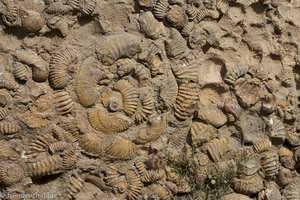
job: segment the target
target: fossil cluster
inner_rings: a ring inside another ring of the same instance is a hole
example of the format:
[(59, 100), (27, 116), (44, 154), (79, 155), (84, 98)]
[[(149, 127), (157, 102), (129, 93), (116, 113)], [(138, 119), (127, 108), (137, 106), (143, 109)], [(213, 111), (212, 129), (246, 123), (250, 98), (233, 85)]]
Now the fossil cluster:
[(0, 0), (0, 199), (35, 199), (30, 194), (53, 194), (44, 199), (109, 200), (113, 199), (128, 200), (214, 199), (233, 200), (300, 200), (300, 119), (300, 3), (293, 0), (46, 0)]

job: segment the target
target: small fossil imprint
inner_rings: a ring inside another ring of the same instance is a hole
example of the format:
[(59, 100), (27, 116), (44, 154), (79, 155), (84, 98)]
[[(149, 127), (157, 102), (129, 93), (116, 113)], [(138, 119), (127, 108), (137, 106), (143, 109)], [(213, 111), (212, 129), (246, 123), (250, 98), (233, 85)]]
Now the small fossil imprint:
[(48, 78), (49, 72), (48, 67), (44, 60), (37, 55), (34, 51), (27, 49), (18, 49), (20, 50), (16, 50), (13, 55), (16, 61), (23, 63), (27, 65), (31, 68), (32, 68), (32, 79), (38, 82), (44, 82)]
[(65, 87), (72, 78), (71, 73), (73, 72), (74, 74), (74, 69), (72, 69), (72, 64), (76, 62), (77, 58), (75, 54), (69, 50), (68, 49), (54, 54), (51, 59), (49, 67), (50, 71), (49, 74), (49, 81), (53, 88), (56, 89), (61, 89)]
[(21, 129), (21, 128), (17, 123), (11, 122), (0, 122), (0, 133), (4, 135), (9, 135), (14, 134), (20, 131)]
[(43, 157), (41, 159), (31, 163), (32, 162), (27, 163), (27, 168), (29, 175), (34, 177), (37, 176), (42, 176), (46, 175), (59, 173), (62, 169), (63, 159), (58, 155), (49, 156), (51, 155)]
[(18, 6), (16, 1), (14, 0), (2, 0), (1, 2), (4, 4), (5, 8), (5, 10), (2, 16), (2, 20), (6, 26), (12, 26), (16, 25), (18, 18), (19, 14), (18, 13)]
[[(17, 183), (21, 181), (25, 176), (25, 169), (20, 165), (15, 163), (5, 162), (1, 162), (0, 165), (0, 183), (1, 181), (4, 185), (9, 186)], [(14, 169), (14, 171), (13, 171), (10, 169)]]
[(106, 148), (105, 152), (107, 156), (112, 158), (119, 159), (127, 159), (133, 156), (137, 148), (135, 144), (132, 142), (126, 139), (121, 138), (119, 139), (118, 139), (111, 145)]
[(62, 114), (66, 114), (72, 111), (72, 110), (74, 106), (74, 102), (68, 92), (61, 90), (54, 92), (54, 103), (57, 111), (61, 113)]
[(33, 33), (38, 32), (44, 27), (45, 23), (45, 18), (43, 13), (44, 7), (44, 5), (40, 2), (38, 2), (34, 0), (26, 0), (24, 1), (23, 1), (19, 9), (19, 14), (21, 19), (21, 23), (22, 27), (25, 31)]
[(127, 130), (132, 124), (134, 122), (123, 114), (119, 113), (110, 113), (106, 111), (102, 108), (95, 108), (88, 113), (88, 119), (92, 127), (97, 130), (102, 132), (109, 133), (121, 132)]
[(171, 31), (171, 35), (169, 39), (167, 40), (165, 44), (166, 48), (166, 52), (169, 57), (176, 59), (181, 59), (186, 56), (186, 55), (188, 51), (187, 42), (177, 30), (173, 28)]
[(110, 65), (112, 64), (120, 58), (125, 57), (131, 57), (137, 53), (141, 51), (140, 42), (141, 44), (141, 38), (137, 35), (132, 34), (124, 32), (124, 33), (110, 35), (108, 36), (104, 36), (98, 41), (97, 50), (97, 55), (100, 61), (105, 65)]
[(154, 6), (153, 11), (154, 16), (158, 19), (163, 19), (166, 15), (167, 12), (169, 8), (168, 0), (158, 0)]

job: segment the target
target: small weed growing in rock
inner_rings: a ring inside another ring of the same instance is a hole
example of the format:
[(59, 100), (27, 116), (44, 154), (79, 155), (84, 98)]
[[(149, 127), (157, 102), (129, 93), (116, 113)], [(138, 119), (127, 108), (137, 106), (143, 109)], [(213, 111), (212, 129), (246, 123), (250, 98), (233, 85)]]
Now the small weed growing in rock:
[[(168, 150), (165, 155), (165, 160), (167, 165), (174, 169), (177, 173), (188, 180), (191, 188), (191, 194), (189, 195), (191, 199), (195, 199), (195, 194), (197, 197), (196, 199), (221, 199), (221, 197), (232, 192), (231, 186), (233, 182), (233, 178), (237, 176), (237, 169), (242, 167), (239, 161), (235, 164), (231, 163), (227, 166), (225, 170), (220, 168), (217, 163), (210, 163), (206, 173), (207, 174), (205, 178), (200, 180), (197, 172), (201, 166), (198, 166), (193, 158), (194, 151), (191, 156), (186, 156), (180, 155), (173, 158)], [(198, 196), (199, 193), (201, 194), (201, 197)]]

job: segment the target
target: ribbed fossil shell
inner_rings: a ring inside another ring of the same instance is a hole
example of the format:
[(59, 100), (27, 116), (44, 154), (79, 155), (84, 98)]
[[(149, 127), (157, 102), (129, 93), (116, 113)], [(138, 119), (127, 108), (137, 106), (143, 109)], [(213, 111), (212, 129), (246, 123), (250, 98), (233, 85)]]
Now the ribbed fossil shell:
[(58, 142), (51, 143), (48, 148), (50, 153), (53, 154), (63, 151), (71, 147), (71, 144), (68, 143), (64, 141), (56, 141)]
[(155, 5), (153, 9), (153, 13), (156, 18), (159, 19), (163, 19), (166, 15), (167, 12), (169, 8), (168, 0), (158, 0), (158, 1)]
[(165, 57), (163, 50), (157, 45), (155, 43), (151, 43), (148, 49), (144, 51), (139, 54), (139, 59), (142, 60), (143, 60), (150, 70), (152, 76), (155, 76), (162, 73), (162, 66), (163, 60)]
[(74, 102), (69, 93), (63, 90), (57, 90), (59, 91), (54, 91), (54, 102), (56, 110), (62, 114), (63, 115), (68, 113), (72, 111), (74, 107)]
[[(119, 164), (113, 164), (115, 165), (110, 165), (106, 171), (106, 175), (105, 179), (106, 185), (110, 186), (116, 194), (117, 193), (124, 193), (128, 192), (130, 181), (129, 183), (129, 178), (131, 177), (127, 177), (127, 173), (130, 173), (131, 170), (128, 171), (128, 167), (127, 169), (126, 166)], [(132, 175), (136, 175), (135, 173)], [(134, 172), (133, 170), (132, 172)]]
[(108, 166), (108, 170), (107, 168), (106, 173), (105, 181), (107, 185), (113, 187), (117, 185), (121, 180), (120, 176), (122, 176), (121, 172), (120, 174), (120, 168), (123, 166), (120, 164), (116, 164)]
[(134, 88), (132, 84), (126, 80), (119, 80), (114, 86), (114, 90), (115, 90), (121, 93), (123, 97), (123, 108), (124, 112), (128, 115), (132, 115), (136, 112), (137, 108), (138, 100), (138, 91)]
[(213, 161), (221, 161), (227, 152), (231, 150), (231, 147), (228, 141), (224, 138), (220, 139), (215, 139), (211, 141), (207, 144), (206, 148), (210, 156)]
[(65, 170), (70, 170), (74, 168), (78, 159), (79, 153), (79, 149), (75, 146), (72, 147), (66, 150), (65, 151), (63, 154), (63, 161), (62, 168)]
[(12, 67), (13, 67), (13, 74), (15, 78), (21, 81), (26, 81), (30, 78), (30, 74), (28, 70), (25, 65), (19, 62), (15, 62)]
[(4, 88), (8, 90), (11, 90), (15, 92), (18, 90), (19, 86), (19, 84), (15, 82), (7, 80), (6, 80), (1, 77), (2, 80), (0, 80), (0, 88)]
[(261, 153), (270, 149), (272, 145), (271, 141), (268, 139), (263, 139), (253, 145), (253, 151), (256, 153)]
[(82, 67), (81, 71), (76, 79), (75, 86), (75, 91), (80, 102), (82, 106), (87, 107), (88, 107), (94, 104), (99, 97), (100, 93), (97, 89), (98, 82), (103, 78), (105, 77), (105, 73), (100, 70), (90, 67)]
[(16, 61), (18, 61), (27, 65), (32, 68), (32, 79), (37, 82), (44, 82), (48, 78), (49, 72), (48, 67), (43, 59), (38, 56), (35, 52), (28, 49), (19, 49), (21, 50), (16, 50), (13, 55)]
[(171, 30), (170, 37), (165, 43), (166, 52), (168, 56), (168, 57), (176, 59), (181, 59), (185, 57), (188, 51), (187, 43), (186, 41), (176, 29), (172, 28)]
[(175, 114), (176, 118), (180, 119), (181, 120), (185, 120), (192, 116), (195, 109), (196, 104), (199, 98), (198, 93), (198, 89), (196, 84), (190, 82), (188, 83), (184, 83), (178, 86), (178, 92), (176, 100)]
[(274, 120), (271, 118), (269, 125), (269, 136), (274, 142), (282, 144), (284, 142), (285, 138), (286, 131), (284, 126), (281, 120), (276, 119)]
[(246, 75), (248, 71), (249, 66), (247, 65), (242, 65), (238, 64), (234, 66), (234, 67), (227, 71), (226, 75), (224, 79), (225, 82), (229, 84), (233, 85), (237, 79)]
[(1, 163), (0, 164), (0, 183), (1, 181), (4, 185), (9, 186), (17, 183), (21, 181), (25, 176), (25, 172), (22, 166), (16, 163), (7, 162), (3, 162)]
[(133, 156), (135, 153), (137, 149), (137, 147), (134, 143), (129, 140), (123, 138), (119, 138), (112, 144), (105, 149), (105, 154), (110, 158), (118, 159), (123, 160), (127, 159)]
[(129, 200), (137, 200), (139, 197), (141, 193), (142, 185), (142, 183), (138, 174), (137, 174), (132, 170), (128, 170), (126, 174), (126, 177), (128, 181), (127, 196)]
[(199, 119), (214, 126), (214, 127), (218, 128), (222, 126), (227, 122), (227, 118), (226, 116), (217, 106), (213, 105), (212, 106), (208, 106), (199, 108), (198, 111), (198, 119)]
[(181, 31), (181, 34), (185, 37), (189, 37), (192, 33), (194, 29), (195, 25), (195, 22), (191, 21), (193, 22), (187, 22)]
[(193, 6), (188, 6), (186, 10), (186, 12), (188, 16), (189, 20), (194, 20), (197, 16), (199, 11), (198, 8), (197, 8)]
[(287, 200), (298, 200), (300, 197), (300, 181), (299, 177), (295, 177), (293, 181), (286, 186), (284, 190), (283, 195)]
[(105, 176), (106, 185), (110, 186), (116, 194), (117, 193), (125, 193), (128, 189), (128, 179), (127, 181), (125, 176), (124, 176), (126, 173), (123, 168), (124, 166), (120, 164), (116, 164), (109, 166), (107, 170), (106, 171), (106, 178)]
[(0, 107), (8, 107), (12, 105), (13, 103), (13, 99), (9, 92), (5, 89), (0, 89)]
[(200, 145), (213, 139), (217, 136), (217, 129), (215, 128), (211, 125), (198, 122), (193, 122), (191, 126), (190, 133), (190, 138), (193, 145)]
[(140, 161), (138, 161), (134, 163), (135, 167), (136, 167), (138, 172), (140, 176), (143, 176), (146, 172), (146, 167), (144, 163)]
[(81, 0), (67, 0), (66, 3), (68, 5), (72, 7), (72, 8), (76, 10), (80, 10), (80, 8), (81, 4), (80, 6)]
[(42, 3), (34, 0), (24, 0), (21, 7), (19, 10), (19, 12), (21, 20), (22, 28), (26, 30), (27, 32), (31, 32), (33, 33), (38, 32), (42, 29), (45, 24), (45, 20), (43, 14), (43, 10), (44, 8)]
[(168, 73), (167, 76), (160, 87), (160, 94), (159, 92), (160, 97), (163, 101), (165, 106), (169, 108), (174, 107), (176, 100), (178, 92), (178, 86), (175, 78), (173, 74), (172, 73)]
[(146, 129), (141, 129), (138, 133), (137, 137), (134, 142), (138, 144), (145, 144), (149, 142), (153, 141), (157, 139), (166, 132), (167, 124), (166, 116), (164, 115), (162, 116), (153, 116), (153, 117), (149, 119), (148, 125)]
[(187, 137), (189, 128), (189, 126), (184, 127), (176, 128), (172, 134), (169, 138), (168, 143), (177, 148), (181, 148), (185, 145), (187, 141)]
[(49, 145), (53, 142), (54, 142), (54, 138), (49, 134), (42, 133), (44, 134), (40, 134), (35, 137), (34, 140), (29, 143), (28, 152), (26, 152), (26, 156), (27, 155), (30, 157), (36, 157), (38, 154), (47, 150)]
[[(231, 2), (235, 2), (232, 0), (218, 0), (217, 3), (217, 7), (222, 13), (226, 13), (229, 7), (229, 5)], [(252, 0), (248, 0), (250, 1)]]
[(9, 111), (8, 110), (7, 108), (0, 108), (0, 120), (2, 120), (7, 116)]
[(0, 122), (0, 133), (4, 135), (9, 135), (14, 134), (20, 131), (21, 129), (21, 128), (17, 123), (11, 122)]
[(83, 0), (85, 1), (81, 2), (81, 11), (80, 9), (81, 15), (91, 16), (89, 15), (92, 15), (94, 13), (96, 6), (97, 2), (96, 4), (96, 0)]
[(83, 151), (85, 153), (92, 156), (99, 156), (103, 154), (105, 146), (104, 147), (104, 143), (101, 137), (95, 133), (85, 133), (82, 137), (79, 144)]
[(29, 176), (33, 177), (37, 176), (41, 176), (59, 173), (62, 167), (63, 161), (63, 160), (59, 155), (55, 155), (51, 156), (48, 155), (48, 156), (43, 157), (39, 160), (35, 162), (33, 162), (27, 163), (27, 168)]
[(197, 21), (202, 21), (204, 18), (209, 17), (213, 19), (217, 19), (219, 16), (219, 12), (217, 10), (213, 10), (204, 8), (205, 9), (199, 9), (198, 13), (197, 14), (197, 18), (196, 16)]
[(80, 177), (73, 175), (70, 177), (70, 181), (66, 189), (66, 191), (67, 195), (66, 193), (67, 198), (71, 200), (72, 199), (74, 199), (76, 194), (80, 192), (83, 186), (83, 182), (84, 182)]
[(56, 53), (52, 55), (49, 66), (50, 71), (49, 74), (49, 81), (51, 85), (54, 89), (61, 89), (65, 87), (72, 78), (71, 74), (69, 73), (72, 73), (72, 64), (76, 62), (77, 61), (77, 57), (73, 52), (68, 49), (64, 50)]
[(139, 95), (139, 104), (137, 108), (137, 110), (135, 114), (135, 119), (138, 123), (142, 123), (142, 122), (147, 120), (148, 118), (153, 112), (155, 108), (155, 101), (153, 91), (149, 88), (141, 88), (141, 92)]
[(280, 164), (279, 161), (279, 156), (277, 152), (272, 151), (268, 151), (268, 152), (263, 153), (261, 160), (261, 165), (266, 176), (268, 177), (272, 177), (278, 174)]
[(65, 14), (69, 12), (74, 9), (69, 5), (66, 5), (61, 2), (54, 2), (49, 5), (48, 5), (46, 9), (45, 8), (46, 13), (51, 14), (57, 14), (55, 13)]
[(247, 195), (251, 195), (256, 194), (262, 190), (264, 186), (263, 181), (263, 180), (259, 175), (255, 175), (253, 176), (249, 176), (241, 179), (235, 178), (234, 178), (233, 182), (233, 186), (235, 190), (239, 193)]
[(195, 60), (190, 63), (185, 63), (178, 65), (174, 65), (172, 66), (172, 70), (176, 78), (183, 81), (185, 80), (188, 81), (197, 82), (198, 80), (198, 64)]
[(162, 23), (157, 21), (154, 17), (152, 13), (149, 11), (147, 12), (141, 13), (139, 19), (138, 19), (140, 26), (141, 32), (142, 32), (148, 37), (152, 39), (157, 39), (161, 36), (165, 35), (165, 28)]
[(147, 183), (153, 183), (162, 179), (165, 177), (165, 171), (163, 169), (159, 169), (157, 170), (152, 170), (146, 171), (144, 175), (142, 176), (141, 177), (141, 181)]
[(100, 108), (96, 108), (88, 112), (88, 119), (92, 127), (97, 130), (100, 131), (107, 133), (121, 132), (127, 130), (131, 125), (133, 123), (129, 118), (122, 114), (116, 113), (109, 113), (106, 111)]
[(2, 15), (2, 20), (6, 26), (14, 26), (16, 23), (19, 15), (18, 12), (18, 6), (15, 0), (3, 0), (2, 3), (4, 4), (5, 8), (5, 14)]
[(167, 13), (166, 17), (167, 21), (171, 24), (172, 27), (179, 29), (183, 28), (185, 24), (186, 24), (188, 20), (188, 16), (185, 13), (183, 8), (179, 6), (175, 5), (171, 7)]
[(141, 39), (139, 36), (132, 34), (124, 32), (125, 33), (121, 33), (105, 36), (99, 39), (96, 49), (97, 55), (102, 64), (106, 65), (110, 65), (112, 64), (120, 58), (125, 57), (131, 57), (137, 53), (141, 51), (140, 42), (141, 44)]
[(137, 79), (139, 84), (139, 86), (141, 86), (143, 87), (149, 84), (150, 78), (150, 72), (145, 66), (130, 59), (121, 59), (117, 61), (116, 64), (118, 67), (118, 72), (117, 72), (120, 77), (124, 77), (123, 76), (128, 74), (128, 73), (132, 72), (132, 77)]
[(123, 109), (123, 97), (121, 93), (116, 91), (112, 91), (107, 89), (107, 90), (101, 93), (101, 98), (102, 104), (103, 104), (105, 108), (107, 108), (109, 112), (115, 112), (119, 111)]

